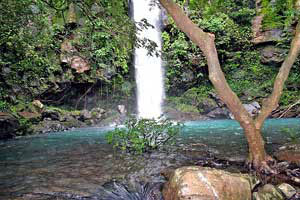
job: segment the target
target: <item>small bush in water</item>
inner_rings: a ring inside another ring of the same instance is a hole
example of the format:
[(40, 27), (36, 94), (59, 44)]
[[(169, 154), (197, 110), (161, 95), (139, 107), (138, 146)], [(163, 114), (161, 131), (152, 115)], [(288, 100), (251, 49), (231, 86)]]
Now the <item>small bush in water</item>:
[(106, 138), (109, 144), (113, 144), (113, 147), (116, 148), (133, 153), (137, 153), (139, 154), (156, 149), (166, 144), (173, 143), (175, 138), (179, 133), (183, 125), (179, 123), (174, 124), (174, 123), (167, 119), (138, 119), (131, 116), (125, 123), (125, 128), (117, 128), (107, 134)]

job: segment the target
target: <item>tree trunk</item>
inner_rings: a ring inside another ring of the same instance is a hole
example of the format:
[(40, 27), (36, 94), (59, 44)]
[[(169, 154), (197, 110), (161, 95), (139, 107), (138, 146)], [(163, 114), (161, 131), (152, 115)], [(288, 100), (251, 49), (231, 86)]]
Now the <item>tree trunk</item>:
[[(249, 159), (256, 169), (265, 166), (266, 162), (269, 157), (265, 152), (264, 143), (260, 130), (261, 130), (262, 124), (265, 119), (271, 112), (275, 104), (277, 104), (282, 91), (283, 85), (288, 75), (289, 71), (297, 56), (300, 45), (299, 42), (299, 31), (297, 31), (296, 36), (293, 41), (291, 50), (286, 60), (281, 68), (274, 85), (274, 91), (263, 108), (262, 114), (260, 116), (255, 122), (246, 110), (237, 96), (231, 89), (228, 84), (223, 73), (220, 65), (214, 40), (214, 34), (204, 32), (203, 30), (196, 25), (187, 17), (179, 6), (171, 0), (159, 0), (163, 7), (164, 7), (174, 20), (179, 29), (185, 33), (202, 51), (207, 60), (209, 72), (209, 78), (214, 86), (221, 99), (227, 106), (233, 114), (235, 118), (240, 124), (243, 129), (247, 139), (249, 148)], [(273, 103), (269, 107), (268, 103)], [(300, 28), (297, 25), (297, 30)]]

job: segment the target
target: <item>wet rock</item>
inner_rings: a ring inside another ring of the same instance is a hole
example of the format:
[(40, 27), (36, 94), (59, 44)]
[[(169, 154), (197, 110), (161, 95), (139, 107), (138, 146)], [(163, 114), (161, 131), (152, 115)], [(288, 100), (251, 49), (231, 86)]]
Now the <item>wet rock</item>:
[(82, 121), (89, 120), (93, 117), (92, 116), (91, 112), (85, 109), (81, 111), (80, 114), (80, 118), (78, 118)]
[(285, 199), (281, 193), (280, 193), (276, 187), (270, 184), (266, 184), (261, 188), (259, 188), (258, 192), (254, 192), (253, 195), (253, 199), (256, 200), (283, 200)]
[(64, 126), (58, 121), (51, 121), (45, 120), (41, 122), (37, 125), (35, 125), (32, 127), (34, 132), (37, 133), (44, 133), (55, 132), (67, 130), (68, 128)]
[(112, 182), (111, 183), (107, 183), (102, 186), (104, 187), (99, 190), (99, 194), (100, 199), (107, 200), (115, 200), (119, 199), (134, 200), (163, 200), (163, 199), (160, 192), (160, 188), (162, 184), (163, 183), (151, 183), (143, 184), (135, 183), (135, 184), (132, 189), (125, 185), (120, 183)]
[(205, 200), (217, 199), (228, 200), (251, 200), (251, 190), (253, 186), (252, 184), (253, 178), (248, 175), (236, 174), (227, 172), (222, 170), (218, 170), (210, 168), (206, 168), (194, 166), (184, 167), (175, 170), (171, 175), (168, 182), (164, 186), (163, 191), (163, 195), (165, 200), (181, 200), (192, 199), (196, 200), (200, 199)]
[(229, 118), (229, 113), (228, 109), (224, 108), (219, 108), (219, 107), (211, 111), (207, 114), (208, 117), (216, 119), (225, 119)]
[(55, 121), (62, 121), (63, 119), (59, 111), (55, 110), (51, 110), (47, 109), (48, 110), (44, 110), (42, 113), (42, 117), (43, 119), (47, 118), (52, 120)]
[(0, 112), (0, 140), (13, 138), (16, 134), (16, 132), (19, 128), (20, 126), (18, 121), (15, 117), (8, 113)]
[(270, 45), (262, 49), (261, 53), (262, 57), (261, 58), (261, 62), (267, 64), (277, 64), (283, 62), (285, 57), (285, 52), (284, 50), (277, 47), (273, 46)]
[(295, 188), (290, 185), (286, 183), (283, 183), (279, 185), (278, 188), (279, 189), (280, 189), (282, 193), (287, 197), (285, 198), (290, 198), (294, 195), (295, 195), (297, 191), (296, 190)]
[(204, 99), (199, 103), (198, 108), (199, 109), (201, 113), (206, 114), (217, 108), (218, 108), (218, 106), (215, 100), (214, 100), (210, 98), (206, 98)]

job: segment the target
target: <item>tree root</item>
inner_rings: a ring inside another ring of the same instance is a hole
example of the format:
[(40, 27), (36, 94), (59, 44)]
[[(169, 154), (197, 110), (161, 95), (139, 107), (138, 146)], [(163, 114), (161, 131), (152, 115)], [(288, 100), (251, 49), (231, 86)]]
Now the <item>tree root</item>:
[(272, 159), (270, 160), (261, 162), (259, 166), (254, 168), (252, 163), (248, 164), (247, 166), (251, 173), (258, 177), (261, 181), (263, 185), (268, 183), (276, 185), (279, 184), (284, 183), (288, 183), (292, 185), (299, 186), (300, 186), (300, 170), (298, 166), (290, 164), (287, 162), (276, 162), (276, 160)]

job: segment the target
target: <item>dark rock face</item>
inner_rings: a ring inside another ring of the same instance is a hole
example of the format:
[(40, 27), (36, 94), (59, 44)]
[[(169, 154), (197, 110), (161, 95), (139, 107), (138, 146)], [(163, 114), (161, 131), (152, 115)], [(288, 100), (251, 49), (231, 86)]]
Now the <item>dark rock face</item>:
[(262, 63), (267, 64), (278, 64), (284, 61), (285, 56), (285, 52), (284, 50), (274, 46), (269, 45), (271, 46), (267, 46), (261, 50), (261, 56), (262, 54), (261, 61)]
[(43, 119), (47, 118), (53, 120), (61, 121), (62, 119), (62, 118), (59, 112), (54, 110), (46, 110), (42, 112), (42, 117)]
[(13, 138), (14, 137), (16, 132), (19, 128), (20, 125), (19, 124), (17, 119), (11, 115), (7, 113), (0, 112), (0, 140)]
[(217, 103), (212, 99), (208, 98), (206, 99), (205, 99), (201, 102), (199, 103), (198, 107), (201, 112), (202, 110), (201, 114), (202, 113), (206, 114), (209, 113), (215, 109), (219, 108), (218, 107)]
[[(282, 39), (282, 35), (283, 31), (279, 29), (275, 29), (266, 31), (262, 32), (259, 32), (257, 33), (252, 41), (255, 44), (260, 44), (268, 42), (279, 41)], [(261, 26), (261, 24), (257, 23), (258, 25), (256, 26)], [(260, 17), (262, 16), (257, 16)]]

